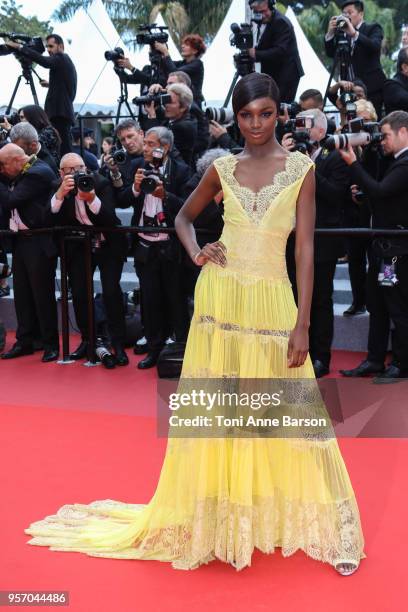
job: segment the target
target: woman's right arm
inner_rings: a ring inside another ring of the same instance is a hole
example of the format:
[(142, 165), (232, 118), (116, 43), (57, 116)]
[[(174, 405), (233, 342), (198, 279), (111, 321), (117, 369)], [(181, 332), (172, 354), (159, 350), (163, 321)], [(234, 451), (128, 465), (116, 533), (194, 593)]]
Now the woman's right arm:
[(175, 221), (175, 226), (178, 237), (192, 260), (198, 265), (202, 265), (209, 260), (220, 265), (226, 265), (225, 250), (224, 245), (219, 241), (211, 244), (207, 244), (202, 250), (199, 246), (196, 239), (196, 235), (193, 223), (196, 218), (208, 205), (222, 189), (221, 183), (217, 172), (213, 164), (211, 165), (206, 172), (197, 187), (188, 198), (177, 215)]

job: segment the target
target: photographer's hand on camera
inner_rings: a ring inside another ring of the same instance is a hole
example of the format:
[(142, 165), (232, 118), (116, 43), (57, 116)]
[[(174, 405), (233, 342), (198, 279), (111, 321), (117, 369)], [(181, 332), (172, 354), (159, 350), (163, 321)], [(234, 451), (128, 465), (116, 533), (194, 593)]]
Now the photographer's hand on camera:
[(350, 143), (347, 149), (340, 149), (339, 152), (342, 158), (346, 163), (346, 164), (350, 166), (351, 165), (357, 161), (357, 157), (355, 152), (352, 146), (351, 147)]
[(161, 181), (159, 181), (155, 190), (152, 194), (153, 196), (158, 198), (162, 200), (164, 200), (166, 196), (164, 185)]
[(327, 34), (327, 36), (334, 36), (337, 28), (337, 16), (334, 16), (330, 19)]
[(209, 131), (212, 137), (216, 139), (217, 139), (224, 135), (228, 133), (227, 129), (214, 120), (210, 120), (212, 121), (209, 121)]
[(281, 144), (287, 151), (293, 151), (295, 148), (295, 144), (296, 144), (292, 133), (288, 133), (283, 136)]
[(149, 119), (156, 119), (157, 117), (155, 103), (154, 101), (149, 104), (145, 104), (144, 107), (145, 110)]
[(64, 200), (67, 195), (75, 188), (75, 181), (73, 175), (69, 174), (65, 175), (60, 186), (55, 195), (58, 201), (59, 200)]
[(129, 58), (124, 57), (123, 59), (118, 59), (116, 62), (117, 66), (124, 69), (128, 69), (128, 70), (132, 71), (134, 67), (131, 63), (129, 59)]
[(145, 177), (145, 173), (143, 168), (138, 168), (136, 172), (134, 177), (133, 188), (134, 192), (138, 194), (141, 192), (141, 184), (143, 180)]
[(12, 127), (11, 125), (5, 116), (4, 117), (4, 121), (0, 123), (0, 128), (5, 130), (9, 133)]
[(154, 45), (154, 49), (163, 55), (163, 57), (165, 57), (169, 56), (169, 51), (166, 44), (158, 42), (155, 42)]

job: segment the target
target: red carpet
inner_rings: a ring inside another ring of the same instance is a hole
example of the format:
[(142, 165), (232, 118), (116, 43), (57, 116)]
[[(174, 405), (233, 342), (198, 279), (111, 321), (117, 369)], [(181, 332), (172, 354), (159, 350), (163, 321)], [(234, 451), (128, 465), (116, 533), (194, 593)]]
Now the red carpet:
[[(365, 536), (367, 557), (353, 578), (339, 577), (330, 566), (308, 559), (302, 552), (285, 560), (279, 553), (269, 556), (255, 553), (252, 567), (240, 572), (219, 562), (188, 572), (176, 571), (168, 564), (90, 558), (76, 553), (58, 553), (25, 544), (29, 538), (22, 532), (30, 523), (56, 511), (62, 504), (108, 498), (132, 502), (147, 502), (154, 492), (165, 449), (165, 441), (157, 438), (155, 428), (155, 370), (143, 373), (135, 369), (136, 357), (130, 367), (108, 371), (100, 367), (87, 369), (80, 365), (39, 364), (40, 352), (32, 356), (0, 364), (2, 391), (0, 407), (1, 515), (1, 543), (0, 590), (64, 590), (70, 592), (70, 610), (77, 612), (132, 612), (205, 610), (256, 611), (278, 608), (291, 611), (330, 612), (356, 610), (385, 612), (404, 609), (408, 591), (405, 568), (405, 546), (408, 540), (408, 529), (406, 525), (408, 444), (406, 440), (341, 439), (340, 443), (359, 502)], [(354, 354), (336, 354), (333, 368), (354, 366), (361, 356)]]

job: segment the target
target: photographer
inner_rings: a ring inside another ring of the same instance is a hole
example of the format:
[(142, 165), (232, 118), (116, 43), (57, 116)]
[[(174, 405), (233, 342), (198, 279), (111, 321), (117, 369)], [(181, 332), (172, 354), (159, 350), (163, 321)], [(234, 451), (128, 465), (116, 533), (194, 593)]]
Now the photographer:
[[(148, 350), (147, 356), (138, 365), (138, 369), (146, 369), (155, 366), (160, 353), (169, 335), (174, 331), (177, 342), (185, 342), (189, 325), (187, 300), (182, 288), (180, 257), (181, 247), (175, 235), (170, 235), (159, 231), (160, 226), (173, 227), (175, 217), (183, 204), (182, 189), (190, 177), (190, 170), (185, 164), (170, 157), (170, 153), (174, 140), (172, 132), (164, 127), (154, 127), (146, 133), (144, 141), (144, 159), (135, 174), (132, 190), (134, 213), (132, 220), (132, 226), (151, 226), (159, 228), (157, 234), (139, 233), (135, 245), (135, 266), (140, 282), (143, 318)], [(154, 192), (143, 180), (155, 181)]]
[(18, 50), (20, 54), (32, 60), (41, 66), (50, 70), (49, 82), (42, 80), (41, 85), (49, 88), (46, 98), (44, 108), (52, 124), (58, 132), (61, 138), (61, 155), (71, 151), (71, 139), (70, 128), (74, 123), (74, 112), (73, 103), (76, 95), (77, 83), (77, 75), (74, 64), (70, 58), (64, 51), (64, 43), (62, 38), (56, 34), (52, 34), (46, 37), (46, 47), (49, 54), (48, 58), (27, 46), (11, 41), (7, 43), (8, 46)]
[(28, 156), (35, 155), (49, 166), (57, 177), (58, 175), (58, 170), (54, 158), (46, 148), (40, 143), (38, 134), (35, 128), (30, 124), (25, 121), (14, 126), (11, 130), (9, 135), (10, 141), (23, 149)]
[(386, 112), (388, 114), (394, 111), (399, 110), (408, 111), (408, 47), (401, 49), (398, 55), (397, 72), (393, 78), (387, 80), (384, 84), (384, 100)]
[(341, 80), (330, 87), (328, 91), (328, 98), (340, 111), (340, 125), (342, 128), (347, 125), (349, 118), (349, 114), (355, 112), (354, 105), (360, 100), (367, 100), (367, 89), (362, 80), (355, 79), (352, 81), (343, 81)]
[[(105, 177), (109, 178), (116, 190), (118, 201), (117, 205), (122, 208), (125, 208), (133, 205), (133, 196), (131, 190), (133, 182), (135, 170), (139, 166), (143, 159), (143, 155), (144, 133), (137, 121), (132, 119), (127, 119), (120, 121), (115, 130), (114, 140), (119, 142), (121, 149), (116, 146), (111, 150), (110, 153), (105, 159), (105, 164), (100, 169), (100, 173)], [(119, 161), (116, 160), (119, 154)]]
[(163, 61), (162, 65), (167, 77), (171, 72), (180, 71), (186, 72), (191, 80), (191, 87), (193, 94), (195, 103), (201, 108), (202, 103), (204, 100), (202, 93), (202, 89), (204, 77), (204, 65), (201, 59), (206, 50), (206, 46), (202, 37), (196, 34), (188, 34), (182, 40), (181, 49), (182, 61), (173, 61), (170, 56), (168, 48), (166, 44), (157, 42), (155, 44), (155, 48), (163, 57)]
[(197, 138), (197, 121), (193, 119), (189, 111), (193, 102), (193, 96), (191, 90), (186, 86), (182, 84), (174, 84), (167, 87), (167, 92), (171, 97), (172, 102), (165, 105), (165, 120), (161, 122), (157, 117), (156, 110), (154, 102), (147, 107), (148, 117), (145, 121), (145, 125), (146, 131), (152, 127), (160, 125), (167, 127), (173, 132), (174, 138), (174, 145), (187, 165), (192, 166), (194, 162), (194, 151)]
[[(197, 122), (197, 136), (195, 144), (194, 152), (197, 156), (203, 153), (208, 149), (210, 135), (209, 130), (209, 123), (205, 114), (194, 100), (190, 108), (190, 114)], [(191, 89), (191, 80), (188, 74), (180, 70), (169, 73), (166, 86), (168, 87), (173, 84), (178, 83), (184, 84)], [(167, 90), (158, 84), (153, 84), (149, 89), (149, 94), (167, 93)]]
[[(346, 34), (351, 46), (351, 63), (354, 73), (354, 77), (362, 80), (367, 85), (368, 99), (374, 104), (378, 116), (381, 116), (383, 100), (382, 88), (386, 78), (381, 65), (381, 51), (384, 35), (382, 27), (378, 23), (369, 24), (364, 21), (364, 1), (349, 1), (342, 2), (342, 22), (346, 26), (340, 32), (342, 36)], [(325, 39), (325, 46), (328, 57), (334, 58), (336, 53), (336, 37), (339, 30), (339, 17), (334, 17), (330, 20), (328, 30)]]
[[(312, 109), (301, 113), (297, 117), (313, 118), (313, 127), (308, 130), (310, 144), (308, 148), (310, 157), (315, 163), (316, 185), (316, 228), (341, 228), (342, 222), (344, 201), (347, 196), (350, 183), (349, 170), (337, 151), (328, 152), (324, 147), (327, 130), (327, 119), (323, 112), (318, 109)], [(315, 241), (314, 285), (311, 312), (311, 321), (309, 333), (310, 343), (310, 353), (317, 379), (329, 373), (334, 327), (333, 294), (334, 278), (338, 257), (341, 253), (342, 243), (341, 238), (316, 236)], [(291, 271), (291, 278), (294, 279), (294, 240), (292, 235), (288, 242), (288, 267)], [(282, 141), (282, 146), (289, 150), (293, 150), (297, 145), (291, 133), (285, 135)]]
[[(55, 226), (70, 226), (93, 225), (103, 227), (114, 227), (121, 224), (115, 213), (116, 202), (113, 190), (108, 180), (97, 173), (87, 174), (84, 160), (78, 154), (70, 153), (61, 158), (60, 169), (61, 182), (51, 201), (51, 210)], [(127, 242), (125, 234), (109, 233), (107, 235), (93, 234), (93, 254), (92, 258), (93, 272), (98, 266), (101, 278), (103, 299), (106, 310), (109, 331), (115, 355), (116, 365), (124, 366), (128, 364), (128, 359), (124, 350), (125, 334), (125, 315), (120, 282), (124, 262), (127, 256)], [(66, 244), (67, 266), (76, 320), (81, 333), (82, 340), (77, 349), (70, 355), (71, 359), (77, 360), (86, 357), (88, 346), (88, 313), (86, 282), (86, 271), (84, 267), (84, 248), (82, 242), (71, 242)], [(81, 185), (80, 178), (76, 173), (82, 173), (82, 177), (87, 177), (88, 185)], [(82, 191), (81, 186), (87, 189)]]
[(34, 353), (34, 341), (39, 323), (44, 350), (42, 361), (48, 362), (58, 359), (59, 349), (57, 309), (55, 295), (55, 274), (57, 255), (57, 250), (51, 234), (40, 234), (20, 233), (20, 230), (30, 230), (51, 227), (49, 204), (55, 176), (48, 165), (34, 156), (28, 157), (21, 148), (13, 144), (7, 144), (0, 151), (0, 205), (4, 216), (10, 215), (10, 229), (16, 232), (13, 242), (13, 254), (14, 298), (17, 320), (16, 342), (10, 350), (2, 355), (2, 359), (11, 359)]
[(256, 62), (260, 64), (258, 72), (263, 72), (273, 77), (279, 88), (282, 101), (291, 102), (295, 99), (300, 79), (304, 73), (299, 55), (295, 33), (290, 20), (275, 8), (275, 0), (249, 0), (250, 9), (262, 16), (262, 23), (254, 24), (254, 32), (255, 48), (249, 50), (249, 54)]
[[(376, 382), (387, 382), (408, 376), (408, 237), (391, 237), (374, 239), (369, 254), (369, 266), (367, 282), (367, 305), (370, 315), (370, 329), (368, 341), (368, 357), (355, 370), (342, 370), (344, 376), (365, 376), (372, 373), (378, 374)], [(339, 152), (350, 167), (352, 182), (360, 187), (369, 198), (372, 210), (372, 227), (382, 229), (408, 229), (408, 210), (406, 204), (406, 196), (408, 189), (408, 113), (403, 111), (395, 111), (381, 120), (381, 130), (384, 139), (382, 144), (384, 153), (394, 158), (381, 181), (376, 181), (363, 168), (352, 148)], [(383, 373), (384, 363), (387, 351), (390, 321), (394, 323), (393, 361)]]

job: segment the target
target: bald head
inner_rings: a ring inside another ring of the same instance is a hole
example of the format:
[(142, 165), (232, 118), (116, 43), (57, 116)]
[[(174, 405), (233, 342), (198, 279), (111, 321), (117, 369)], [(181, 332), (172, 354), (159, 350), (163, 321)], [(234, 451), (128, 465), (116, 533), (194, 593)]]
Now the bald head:
[(0, 172), (9, 178), (15, 178), (21, 171), (29, 158), (21, 147), (14, 144), (8, 144), (0, 149)]
[(85, 171), (86, 167), (85, 163), (81, 156), (75, 153), (67, 153), (61, 158), (60, 165), (60, 174), (62, 178), (67, 175), (73, 174), (77, 171)]

